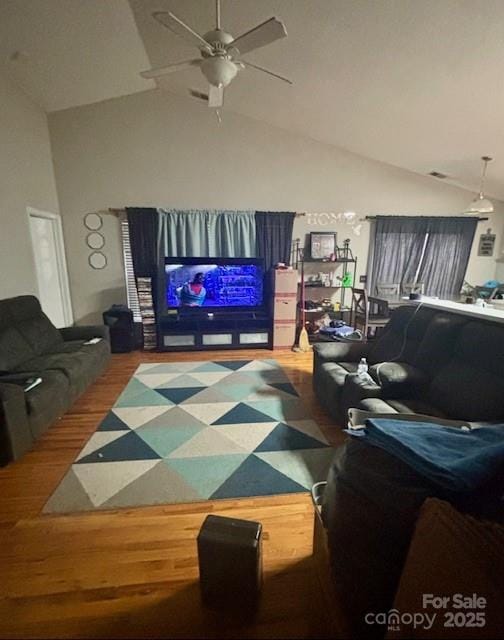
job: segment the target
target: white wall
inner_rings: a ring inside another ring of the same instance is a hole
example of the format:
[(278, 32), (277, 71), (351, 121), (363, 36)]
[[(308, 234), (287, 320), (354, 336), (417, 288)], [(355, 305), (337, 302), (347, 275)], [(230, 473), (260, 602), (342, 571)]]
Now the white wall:
[[(59, 198), (64, 221), (75, 318), (79, 322), (94, 321), (109, 303), (125, 301), (125, 295), (117, 222), (108, 215), (105, 219), (106, 250), (110, 265), (102, 271), (94, 271), (88, 266), (82, 217), (87, 212), (128, 205), (192, 208), (217, 208), (327, 212), (356, 211), (360, 217), (375, 213), (426, 215), (458, 215), (472, 197), (471, 193), (449, 185), (355, 155), (224, 110), (222, 124), (218, 125), (214, 113), (194, 100), (158, 91), (151, 91), (51, 114), (49, 120)], [(340, 240), (349, 236), (360, 264), (359, 273), (365, 273), (369, 235), (369, 223), (363, 223), (358, 236), (351, 226), (342, 222), (334, 226)], [(495, 276), (495, 260), (472, 256), (467, 278), (471, 282), (480, 282)], [(298, 218), (293, 237), (319, 229), (330, 230), (330, 226), (310, 224), (315, 217)], [(500, 212), (493, 215), (496, 222), (479, 224), (478, 234), (491, 226), (501, 237), (504, 209), (503, 205)]]
[(26, 210), (28, 206), (41, 210), (53, 212), (58, 212), (58, 202), (55, 184), (46, 114), (5, 78), (0, 75), (0, 295), (0, 299), (21, 294), (38, 293)]

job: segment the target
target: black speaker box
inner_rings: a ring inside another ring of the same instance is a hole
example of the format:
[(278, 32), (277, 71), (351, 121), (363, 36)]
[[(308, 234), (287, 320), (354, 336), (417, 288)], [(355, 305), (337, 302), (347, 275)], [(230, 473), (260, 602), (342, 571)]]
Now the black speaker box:
[(236, 605), (252, 609), (257, 605), (262, 583), (262, 525), (257, 522), (219, 516), (209, 515), (205, 520), (198, 535), (198, 550), (201, 594), (204, 604), (215, 607), (232, 607)]
[(112, 305), (112, 307), (103, 313), (103, 321), (105, 325), (109, 327), (110, 334), (111, 350), (114, 353), (122, 353), (131, 352), (135, 347), (135, 339), (133, 317), (132, 311), (124, 305)]

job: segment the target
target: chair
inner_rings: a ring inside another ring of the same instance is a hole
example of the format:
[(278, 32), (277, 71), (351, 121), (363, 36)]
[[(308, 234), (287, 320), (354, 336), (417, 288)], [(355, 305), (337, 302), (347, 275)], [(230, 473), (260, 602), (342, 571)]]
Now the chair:
[(485, 300), (489, 300), (493, 298), (499, 291), (499, 287), (476, 286), (474, 289), (474, 294), (476, 298), (480, 298)]
[(400, 292), (400, 285), (395, 283), (391, 284), (392, 283), (377, 283), (376, 286), (377, 295), (380, 296), (390, 297), (399, 296)]
[(385, 327), (390, 318), (389, 311), (388, 302), (382, 299), (368, 296), (367, 290), (352, 288), (351, 325), (357, 328), (362, 327), (364, 337), (368, 338), (368, 332), (370, 328), (379, 329)]
[(497, 288), (493, 293), (491, 299), (496, 300), (494, 299), (500, 300), (504, 298), (504, 285), (502, 284), (497, 287)]
[(425, 287), (424, 283), (418, 282), (417, 283), (413, 282), (402, 283), (402, 291), (403, 295), (408, 296), (412, 293), (419, 294), (423, 295)]

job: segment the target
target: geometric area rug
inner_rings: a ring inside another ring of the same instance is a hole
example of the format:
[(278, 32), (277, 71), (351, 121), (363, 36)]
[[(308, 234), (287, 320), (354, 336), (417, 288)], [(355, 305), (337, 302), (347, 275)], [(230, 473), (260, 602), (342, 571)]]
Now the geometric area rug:
[(44, 508), (44, 513), (66, 513), (70, 512), (293, 493), (309, 491), (314, 483), (325, 479), (334, 452), (318, 426), (312, 419), (281, 366), (274, 359), (141, 364), (136, 371), (112, 408), (85, 445)]

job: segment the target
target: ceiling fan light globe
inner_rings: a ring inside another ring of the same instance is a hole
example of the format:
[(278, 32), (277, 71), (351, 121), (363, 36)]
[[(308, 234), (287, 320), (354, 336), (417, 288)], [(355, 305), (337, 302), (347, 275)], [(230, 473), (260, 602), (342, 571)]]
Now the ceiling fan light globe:
[(237, 68), (235, 64), (223, 57), (215, 56), (204, 60), (201, 65), (201, 70), (210, 84), (217, 87), (224, 87), (228, 86), (237, 74)]
[(471, 203), (465, 212), (465, 213), (470, 214), (488, 214), (494, 212), (494, 207), (492, 202), (482, 194), (479, 194)]

